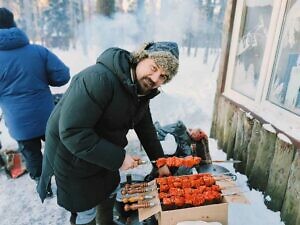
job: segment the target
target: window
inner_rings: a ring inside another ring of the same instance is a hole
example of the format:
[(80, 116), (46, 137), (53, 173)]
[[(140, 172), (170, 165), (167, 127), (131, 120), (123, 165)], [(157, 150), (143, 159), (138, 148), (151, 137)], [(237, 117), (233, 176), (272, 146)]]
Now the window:
[(287, 7), (285, 19), (283, 24), (278, 47), (276, 55), (276, 60), (275, 65), (272, 72), (272, 76), (267, 98), (271, 102), (295, 114), (300, 115), (300, 13), (300, 1), (290, 1)]
[(255, 99), (260, 72), (262, 63), (262, 59), (265, 51), (267, 35), (269, 28), (272, 10), (272, 1), (264, 1), (263, 5), (260, 1), (256, 1), (246, 0), (244, 8), (243, 6), (244, 14), (242, 20), (240, 32), (241, 34), (239, 37), (233, 77), (232, 88), (236, 91), (252, 99)]
[(247, 0), (237, 1), (228, 64), (224, 94), (225, 96), (242, 105), (279, 129), (285, 132), (300, 141), (300, 13), (300, 0), (269, 1)]

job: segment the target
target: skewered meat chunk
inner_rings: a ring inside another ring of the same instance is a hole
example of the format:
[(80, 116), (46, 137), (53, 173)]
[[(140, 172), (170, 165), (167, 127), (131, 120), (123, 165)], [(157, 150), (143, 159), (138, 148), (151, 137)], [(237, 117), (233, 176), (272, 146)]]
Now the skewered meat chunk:
[(166, 165), (167, 158), (158, 158), (160, 159), (156, 160), (156, 166), (159, 168), (165, 165)]
[(183, 166), (190, 168), (200, 163), (201, 162), (201, 158), (200, 157), (188, 156), (186, 157), (185, 157), (182, 163)]
[(195, 189), (189, 188), (185, 188), (183, 189), (184, 193), (184, 194), (188, 194), (192, 195), (193, 194), (193, 190)]
[(164, 185), (168, 184), (168, 181), (166, 177), (162, 177), (160, 178), (156, 178), (156, 181), (158, 185)]
[(192, 167), (200, 163), (201, 162), (201, 158), (196, 156), (188, 156), (184, 158), (181, 158), (173, 156), (174, 157), (164, 158), (160, 158), (157, 160), (156, 161), (156, 166), (159, 168), (165, 165), (166, 165), (169, 167), (178, 167), (183, 166), (191, 168)]
[(191, 205), (192, 207), (193, 203), (195, 196), (191, 194), (185, 194), (184, 196), (185, 200), (185, 204), (190, 205)]
[(168, 184), (164, 184), (166, 185), (160, 185), (160, 192), (168, 192), (170, 188)]
[(170, 188), (168, 193), (172, 196), (183, 196), (184, 194), (184, 190), (179, 188)]
[(195, 189), (194, 190), (194, 194), (198, 194), (196, 195), (201, 194), (206, 190), (206, 188), (208, 187), (204, 186), (200, 186)]
[(181, 188), (182, 186), (182, 182), (179, 182), (177, 181), (173, 183), (173, 186), (176, 188)]
[(184, 205), (185, 203), (185, 198), (181, 196), (176, 196), (175, 195), (174, 200), (175, 205), (180, 207)]
[(206, 186), (211, 186), (215, 184), (215, 179), (212, 177), (210, 177), (204, 176), (203, 179)]
[(197, 195), (193, 200), (193, 205), (195, 206), (199, 206), (204, 205), (205, 201), (205, 198), (201, 195)]
[(215, 184), (215, 178), (210, 174), (204, 173), (206, 174), (201, 174), (181, 176), (176, 177), (172, 176), (163, 178), (156, 179), (157, 183), (159, 186), (159, 198), (162, 202), (162, 206), (164, 210), (168, 210), (173, 209), (180, 208), (188, 206), (200, 206), (205, 204), (209, 204), (218, 202), (222, 199), (221, 190), (219, 186)]
[(160, 200), (164, 198), (169, 198), (170, 196), (170, 194), (165, 192), (160, 192), (159, 194), (159, 198)]
[(204, 192), (203, 195), (206, 201), (209, 202), (214, 201), (212, 200), (217, 200), (221, 198), (221, 194), (219, 192), (213, 191), (206, 191), (208, 192)]

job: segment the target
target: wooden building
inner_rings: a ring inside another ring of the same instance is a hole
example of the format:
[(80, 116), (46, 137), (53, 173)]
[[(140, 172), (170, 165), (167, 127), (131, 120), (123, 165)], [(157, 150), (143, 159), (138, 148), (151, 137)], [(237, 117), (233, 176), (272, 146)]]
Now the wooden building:
[(218, 140), (218, 146), (226, 152), (228, 158), (238, 159), (244, 162), (234, 168), (240, 172), (247, 175), (249, 181), (249, 185), (263, 192), (266, 198), (265, 204), (274, 211), (280, 211), (282, 220), (288, 225), (300, 225), (300, 90), (300, 0), (228, 0), (224, 21), (224, 27), (222, 45), (222, 54), (216, 92), (213, 119), (210, 136)]

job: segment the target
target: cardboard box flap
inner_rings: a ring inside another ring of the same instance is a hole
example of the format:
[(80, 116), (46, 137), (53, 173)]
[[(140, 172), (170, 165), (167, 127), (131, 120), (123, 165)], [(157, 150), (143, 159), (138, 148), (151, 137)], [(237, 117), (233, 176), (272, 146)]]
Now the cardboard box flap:
[(242, 191), (236, 184), (234, 181), (224, 180), (220, 180), (216, 183), (221, 187), (222, 193), (226, 202), (229, 203), (237, 203), (246, 204), (250, 204), (250, 203), (246, 197), (244, 195)]
[(149, 195), (156, 196), (152, 199), (148, 201), (156, 204), (154, 205), (156, 206), (149, 208), (142, 208), (138, 209), (139, 220), (140, 222), (158, 213), (162, 210), (159, 199), (158, 194), (156, 182), (155, 180), (152, 181), (148, 183), (156, 190), (150, 191), (152, 192), (147, 192), (146, 195)]

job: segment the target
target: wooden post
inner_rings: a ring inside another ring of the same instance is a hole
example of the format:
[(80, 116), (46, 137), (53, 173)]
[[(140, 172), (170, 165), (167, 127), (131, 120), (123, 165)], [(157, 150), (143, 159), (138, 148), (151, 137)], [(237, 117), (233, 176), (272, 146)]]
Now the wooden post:
[(227, 152), (227, 159), (229, 159), (233, 158), (234, 147), (235, 143), (235, 138), (237, 126), (238, 118), (237, 112), (234, 112), (232, 119), (231, 127), (230, 127), (228, 135), (228, 139), (226, 148)]
[(251, 186), (258, 189), (262, 191), (264, 191), (267, 185), (267, 183), (269, 175), (270, 167), (274, 154), (275, 149), (276, 133), (274, 128), (269, 124), (264, 124), (261, 130), (261, 139), (259, 143), (257, 154), (255, 159), (251, 173), (249, 177), (249, 182)]
[(227, 152), (228, 143), (230, 134), (230, 130), (233, 122), (233, 116), (235, 107), (231, 104), (228, 101), (227, 103), (228, 107), (227, 108), (227, 112), (224, 113), (226, 113), (224, 125), (223, 143), (223, 151), (226, 152)]
[(242, 137), (240, 142), (240, 146), (238, 146), (237, 157), (237, 159), (242, 161), (242, 163), (236, 164), (234, 164), (234, 168), (236, 168), (240, 173), (244, 174), (246, 173), (246, 169), (248, 153), (248, 145), (250, 141), (252, 132), (253, 124), (253, 118), (250, 113), (244, 113), (243, 117), (242, 126)]
[(281, 209), (286, 189), (290, 171), (292, 162), (294, 157), (295, 149), (291, 142), (287, 137), (280, 133), (277, 137), (275, 148), (275, 152), (273, 160), (270, 168), (270, 172), (267, 186), (265, 195), (271, 197), (271, 201), (265, 201), (265, 203), (268, 207), (274, 211), (280, 211)]
[(243, 132), (244, 134), (243, 127), (243, 122), (245, 113), (246, 112), (241, 109), (238, 109), (236, 113), (237, 113), (237, 124), (235, 140), (234, 148), (233, 153), (233, 158), (236, 159), (241, 159), (241, 147), (243, 140)]
[(220, 98), (220, 100), (218, 106), (218, 111), (219, 113), (217, 123), (217, 128), (216, 135), (217, 133), (218, 146), (219, 148), (223, 148), (224, 144), (224, 130), (225, 118), (226, 110), (228, 107), (227, 103), (226, 103), (224, 98)]
[(220, 114), (219, 115), (218, 109), (218, 105), (220, 97), (223, 91), (225, 81), (229, 55), (230, 47), (231, 41), (230, 43), (232, 31), (235, 12), (236, 0), (227, 0), (226, 8), (224, 18), (224, 22), (222, 36), (222, 48), (219, 66), (219, 72), (217, 82), (216, 92), (214, 102), (214, 109), (212, 123), (210, 133), (210, 137), (215, 138), (216, 138), (217, 126), (217, 119)]
[(285, 194), (283, 205), (281, 211), (281, 217), (285, 223), (287, 225), (293, 225), (300, 224), (300, 169), (299, 171), (300, 165), (300, 154), (299, 156), (300, 149), (298, 149), (296, 153), (292, 164), (291, 167), (290, 175), (288, 181), (287, 188)]
[(260, 137), (260, 132), (262, 128), (260, 121), (254, 119), (254, 123), (249, 144), (247, 148), (247, 159), (246, 170), (246, 174), (249, 178), (257, 154), (257, 150), (260, 142), (261, 135)]

